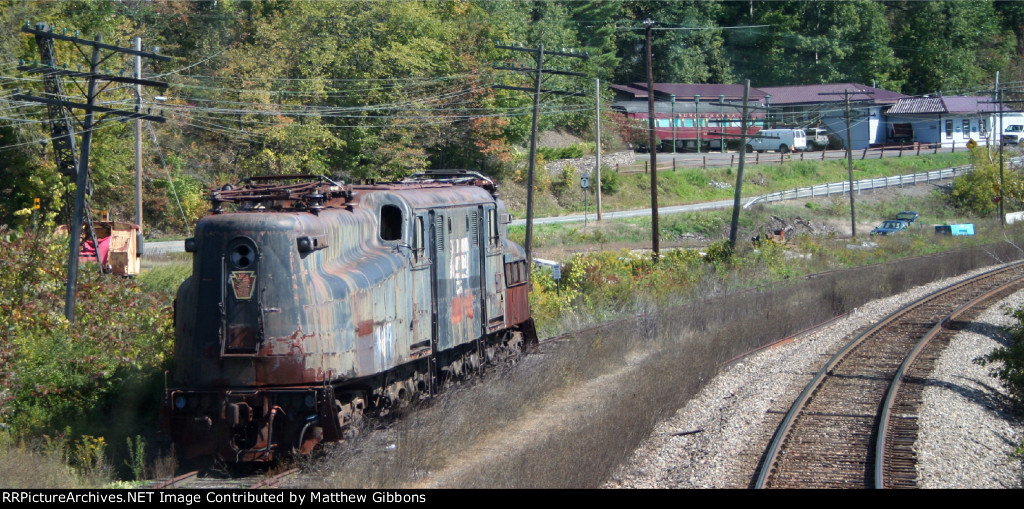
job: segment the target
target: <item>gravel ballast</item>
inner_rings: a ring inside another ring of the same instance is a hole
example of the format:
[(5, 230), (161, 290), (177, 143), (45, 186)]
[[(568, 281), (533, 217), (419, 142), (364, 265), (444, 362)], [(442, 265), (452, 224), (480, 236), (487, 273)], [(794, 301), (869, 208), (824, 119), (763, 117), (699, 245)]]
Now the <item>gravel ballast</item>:
[[(750, 488), (758, 460), (789, 406), (817, 370), (852, 333), (922, 296), (963, 278), (950, 278), (867, 304), (823, 328), (758, 353), (723, 369), (699, 394), (673, 416), (659, 424), (628, 461), (615, 472), (604, 486), (610, 488)], [(1024, 292), (1018, 292), (981, 313), (966, 329), (957, 334), (938, 363), (924, 392), (924, 403), (920, 418), (921, 433), (917, 442), (919, 486), (926, 488), (1021, 488), (1022, 462), (1009, 457), (1024, 438), (1024, 422), (1010, 413), (1005, 391), (988, 373), (989, 369), (971, 362), (1005, 342), (1004, 327), (1014, 324), (1006, 309), (1024, 306)]]

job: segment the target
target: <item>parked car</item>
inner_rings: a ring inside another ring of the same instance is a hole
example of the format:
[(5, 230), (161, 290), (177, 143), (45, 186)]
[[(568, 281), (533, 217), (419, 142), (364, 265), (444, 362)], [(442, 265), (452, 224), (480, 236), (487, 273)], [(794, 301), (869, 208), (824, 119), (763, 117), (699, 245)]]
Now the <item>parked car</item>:
[(889, 219), (884, 221), (877, 227), (870, 232), (870, 235), (889, 235), (904, 231), (908, 228), (909, 224), (907, 221), (899, 219)]
[(908, 225), (913, 224), (915, 220), (919, 217), (918, 213), (914, 211), (904, 211), (899, 213), (895, 216), (895, 220), (896, 219), (907, 221)]

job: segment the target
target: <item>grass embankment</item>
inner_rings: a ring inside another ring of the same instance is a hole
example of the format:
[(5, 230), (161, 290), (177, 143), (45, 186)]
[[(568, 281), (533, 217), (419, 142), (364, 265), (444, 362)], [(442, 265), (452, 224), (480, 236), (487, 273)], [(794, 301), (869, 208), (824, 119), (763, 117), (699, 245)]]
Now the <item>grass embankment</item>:
[[(539, 225), (534, 226), (534, 252), (542, 257), (560, 259), (574, 252), (649, 248), (651, 241), (651, 222), (649, 218), (594, 221), (594, 207), (592, 198), (589, 211), (591, 220), (585, 228), (582, 223)], [(926, 192), (937, 188), (932, 184), (922, 184), (913, 189), (894, 191), (868, 191), (855, 195), (858, 234), (866, 234), (881, 221), (903, 210), (918, 210), (925, 224), (970, 223), (973, 219), (950, 207), (948, 201), (939, 194)], [(741, 211), (739, 240), (762, 234), (774, 215), (790, 222), (797, 217), (820, 228), (829, 227), (839, 236), (850, 236), (850, 205), (848, 195), (758, 206)], [(745, 195), (749, 197), (771, 192), (847, 180), (845, 163), (804, 161), (780, 166), (754, 167), (746, 173)], [(728, 237), (732, 210), (723, 209), (714, 211), (663, 215), (659, 218), (661, 248), (700, 247)], [(659, 187), (684, 188), (685, 192), (660, 192), (658, 201), (661, 206), (732, 198), (732, 189), (720, 189), (712, 182), (722, 182), (720, 173), (726, 170), (687, 170), (659, 173)], [(875, 160), (855, 161), (855, 178), (860, 179), (907, 174), (966, 164), (968, 155), (959, 153)], [(649, 175), (628, 175), (630, 180), (621, 184), (619, 192), (605, 194), (605, 210), (649, 207)], [(582, 198), (578, 188), (570, 190), (579, 196), (569, 200), (558, 197), (556, 186), (539, 193), (537, 217), (581, 212)], [(502, 188), (502, 196), (514, 202), (522, 189), (513, 183)], [(511, 227), (512, 239), (522, 243), (525, 238), (525, 227)], [(568, 204), (564, 209), (557, 206), (562, 202)], [(571, 189), (563, 187), (563, 195)]]
[[(815, 161), (805, 160), (776, 165), (747, 166), (744, 171), (743, 197), (751, 197), (773, 192), (848, 180), (846, 161)], [(658, 172), (659, 206), (667, 206), (729, 199), (733, 198), (736, 175), (736, 168), (681, 168), (675, 171), (665, 170)], [(536, 218), (584, 212), (584, 195), (579, 186), (579, 172), (571, 167), (560, 174), (550, 175), (539, 170), (535, 180), (534, 213)], [(855, 160), (853, 175), (856, 180), (908, 174), (968, 164), (970, 157), (967, 152), (951, 154), (936, 154), (897, 158)], [(619, 210), (642, 209), (650, 206), (650, 175), (641, 172), (616, 174), (614, 169), (604, 167), (601, 177), (607, 179), (602, 196), (603, 210)], [(509, 180), (501, 182), (501, 195), (508, 205), (510, 212), (518, 218), (525, 218), (526, 206), (525, 182)], [(588, 209), (595, 212), (595, 197), (591, 189)]]

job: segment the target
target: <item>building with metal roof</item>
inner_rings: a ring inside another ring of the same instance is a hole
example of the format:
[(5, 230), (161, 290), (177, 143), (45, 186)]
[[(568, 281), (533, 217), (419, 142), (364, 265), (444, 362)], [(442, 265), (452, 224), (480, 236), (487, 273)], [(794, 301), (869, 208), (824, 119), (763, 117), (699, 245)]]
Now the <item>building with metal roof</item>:
[[(938, 144), (944, 147), (957, 146), (964, 146), (971, 140), (982, 145), (994, 144), (998, 142), (1000, 129), (999, 124), (999, 116), (1000, 106), (988, 96), (954, 96), (950, 97), (937, 96), (933, 97), (904, 97), (885, 111), (889, 124), (894, 132), (902, 132), (904, 137), (908, 137), (920, 143)], [(1007, 120), (1020, 124), (1024, 114), (1014, 113), (1004, 105), (1003, 110), (1004, 125), (1008, 125)]]

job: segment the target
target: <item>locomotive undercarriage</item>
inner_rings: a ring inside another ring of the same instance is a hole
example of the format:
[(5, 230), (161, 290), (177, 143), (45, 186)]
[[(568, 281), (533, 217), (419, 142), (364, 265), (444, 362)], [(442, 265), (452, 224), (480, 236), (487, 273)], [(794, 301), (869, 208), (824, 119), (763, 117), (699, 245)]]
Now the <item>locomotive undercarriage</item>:
[[(358, 435), (368, 417), (386, 416), (394, 410), (436, 393), (443, 384), (482, 372), (486, 367), (514, 359), (536, 338), (529, 321), (522, 329), (501, 331), (452, 349), (440, 352), (433, 358), (425, 357), (371, 377), (313, 386), (206, 390), (171, 390), (167, 392), (170, 426), (176, 443), (181, 445), (184, 458), (218, 457), (228, 463), (264, 463), (276, 461), (284, 454), (308, 454), (320, 441), (347, 441)], [(431, 370), (432, 361), (437, 367)]]

